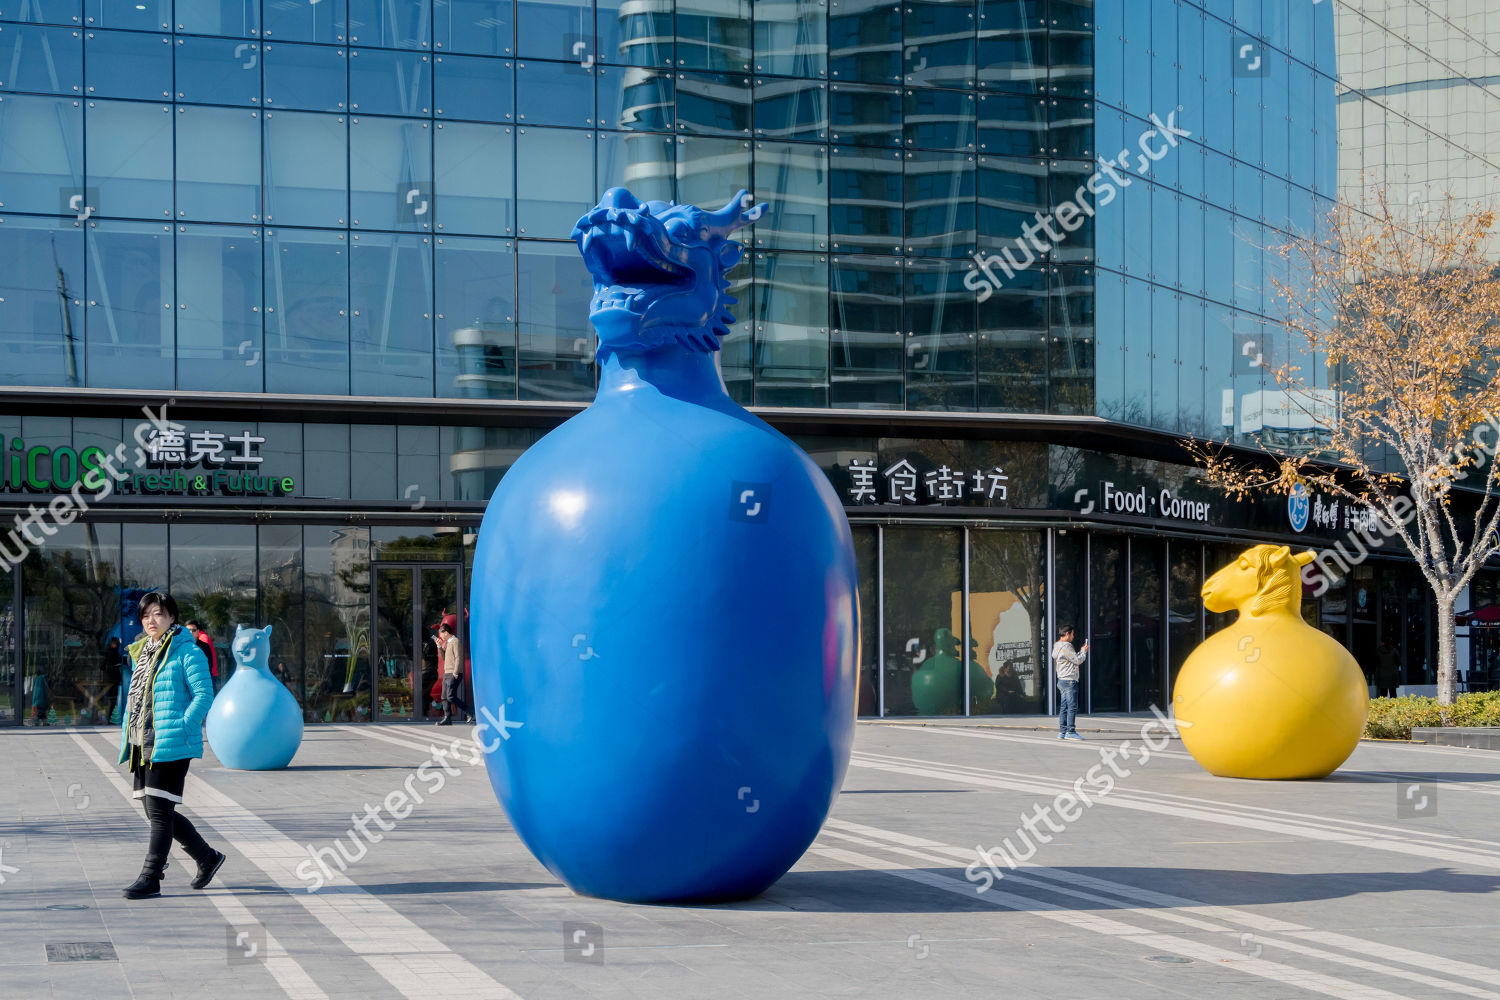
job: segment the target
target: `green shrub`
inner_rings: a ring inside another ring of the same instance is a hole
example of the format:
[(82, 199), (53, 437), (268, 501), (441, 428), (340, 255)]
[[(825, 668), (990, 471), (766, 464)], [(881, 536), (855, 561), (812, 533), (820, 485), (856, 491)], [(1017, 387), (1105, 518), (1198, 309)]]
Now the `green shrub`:
[[(1367, 738), (1410, 740), (1413, 727), (1435, 727), (1444, 725), (1443, 715), (1435, 697), (1407, 696), (1399, 698), (1372, 698), (1363, 734)], [(1500, 691), (1459, 694), (1449, 710), (1447, 724), (1454, 726), (1500, 726)]]

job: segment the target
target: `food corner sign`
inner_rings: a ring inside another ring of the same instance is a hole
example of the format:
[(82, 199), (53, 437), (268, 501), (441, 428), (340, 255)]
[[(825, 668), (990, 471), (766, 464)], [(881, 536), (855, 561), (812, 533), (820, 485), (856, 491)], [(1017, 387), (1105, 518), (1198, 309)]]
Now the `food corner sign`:
[(36, 445), (28, 447), (23, 438), (0, 439), (0, 493), (65, 494), (81, 483), (84, 491), (94, 493), (89, 484), (108, 480), (111, 466), (126, 475), (114, 483), (113, 493), (130, 495), (233, 496), (277, 497), (295, 494), (295, 477), (277, 475), (263, 468), (264, 458), (256, 450), (266, 439), (247, 430), (234, 434), (174, 427), (153, 429), (141, 442), (138, 462), (119, 465), (98, 445), (75, 449), (69, 446)]

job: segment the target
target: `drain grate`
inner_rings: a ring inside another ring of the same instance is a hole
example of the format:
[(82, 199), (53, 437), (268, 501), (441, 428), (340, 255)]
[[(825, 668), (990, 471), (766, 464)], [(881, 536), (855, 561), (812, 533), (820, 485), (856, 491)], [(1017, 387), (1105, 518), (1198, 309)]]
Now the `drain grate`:
[(1174, 955), (1151, 955), (1144, 957), (1144, 960), (1154, 962), (1168, 964), (1189, 964), (1192, 960), (1188, 958)]
[(47, 963), (53, 963), (88, 961), (119, 961), (112, 943), (105, 942), (65, 942), (45, 944)]

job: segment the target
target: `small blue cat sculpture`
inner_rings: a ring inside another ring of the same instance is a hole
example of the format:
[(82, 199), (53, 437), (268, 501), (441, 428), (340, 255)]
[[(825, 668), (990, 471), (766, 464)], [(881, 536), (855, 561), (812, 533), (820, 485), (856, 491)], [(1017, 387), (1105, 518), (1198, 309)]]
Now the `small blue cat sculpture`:
[(303, 733), (302, 713), (291, 693), (269, 670), (269, 640), (272, 628), (248, 628), (242, 624), (237, 626), (232, 648), (236, 663), (236, 670), (214, 700), (207, 717), (206, 736), (214, 753), (227, 768), (243, 770), (268, 770), (286, 767), (297, 753)]

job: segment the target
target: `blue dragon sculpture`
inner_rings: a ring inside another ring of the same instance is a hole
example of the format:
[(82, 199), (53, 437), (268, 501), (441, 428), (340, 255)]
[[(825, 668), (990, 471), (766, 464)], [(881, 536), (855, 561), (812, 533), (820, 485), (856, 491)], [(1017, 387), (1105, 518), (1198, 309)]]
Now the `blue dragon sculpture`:
[(624, 187), (608, 189), (597, 206), (581, 218), (571, 233), (594, 280), (589, 316), (599, 336), (598, 359), (615, 350), (648, 350), (674, 342), (696, 352), (716, 352), (734, 319), (726, 309), (738, 300), (728, 295), (725, 274), (742, 258), (743, 246), (727, 238), (736, 230), (754, 222), (765, 212), (743, 189), (720, 210), (711, 213), (694, 206), (658, 201), (641, 202)]

